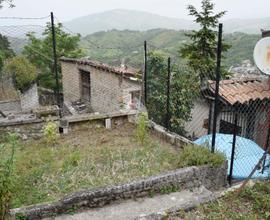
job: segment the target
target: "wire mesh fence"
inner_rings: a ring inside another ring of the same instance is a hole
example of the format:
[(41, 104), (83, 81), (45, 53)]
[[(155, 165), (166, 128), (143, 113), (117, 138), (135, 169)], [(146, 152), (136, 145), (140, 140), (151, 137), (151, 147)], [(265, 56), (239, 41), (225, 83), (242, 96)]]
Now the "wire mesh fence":
[[(228, 175), (231, 184), (233, 180), (247, 179), (255, 168), (252, 178), (269, 178), (269, 167), (270, 163), (269, 150), (269, 126), (270, 128), (269, 90), (270, 86), (268, 77), (262, 74), (256, 75), (247, 75), (239, 77), (238, 72), (230, 73), (228, 77), (216, 68), (210, 68), (206, 70), (199, 71), (199, 73), (192, 72), (188, 69), (179, 68), (174, 62), (167, 62), (165, 57), (152, 51), (151, 46), (148, 50), (147, 85), (147, 100), (146, 105), (151, 119), (167, 128), (168, 130), (173, 131), (192, 140), (197, 144), (206, 146), (212, 150), (224, 153), (229, 163)], [(263, 160), (261, 164), (257, 165), (266, 151), (267, 155)]]
[[(150, 119), (157, 123), (178, 134), (184, 136), (198, 144), (207, 146), (212, 150), (222, 151), (225, 155), (229, 162), (229, 173), (230, 179), (246, 179), (269, 146), (270, 103), (269, 96), (270, 92), (268, 78), (261, 75), (252, 78), (248, 77), (240, 78), (233, 75), (228, 79), (214, 66), (196, 72), (178, 63), (176, 59), (165, 56), (157, 52), (158, 48), (149, 42), (143, 46), (143, 42), (132, 48), (127, 45), (121, 45), (114, 47), (107, 45), (98, 45), (93, 42), (80, 44), (80, 36), (61, 24), (57, 18), (54, 25), (51, 20), (49, 16), (41, 18), (11, 18), (17, 25), (7, 22), (7, 18), (0, 19), (0, 24), (8, 23), (0, 26), (1, 51), (0, 56), (1, 80), (0, 91), (0, 122), (22, 117), (31, 118), (47, 113), (62, 117), (86, 114), (103, 114), (141, 110), (146, 106)], [(91, 60), (86, 55), (90, 50), (117, 51), (121, 49), (139, 51), (142, 68), (133, 68), (128, 66), (123, 62), (121, 66), (113, 66)], [(268, 178), (269, 164), (269, 157), (267, 156), (253, 177)], [(55, 25), (55, 38), (52, 30)], [(25, 75), (16, 74), (16, 71)]]
[(13, 118), (15, 113), (21, 114), (25, 113), (30, 115), (37, 110), (41, 110), (47, 111), (47, 107), (53, 106), (58, 108), (58, 113), (53, 113), (61, 117), (71, 115), (77, 115), (85, 113), (91, 113), (95, 114), (104, 113), (112, 113), (122, 111), (128, 111), (141, 108), (141, 98), (142, 94), (141, 79), (139, 76), (141, 70), (129, 67), (123, 64), (116, 67), (92, 60), (86, 57), (87, 50), (119, 50), (119, 48), (93, 44), (89, 45), (80, 45), (80, 35), (73, 32), (68, 28), (61, 24), (60, 21), (52, 15), (40, 18), (1, 18), (2, 23), (11, 24), (0, 26), (0, 33), (2, 37), (4, 55), (2, 64), (1, 79), (2, 88), (0, 100), (2, 101), (0, 107), (1, 115), (4, 122), (8, 117)]

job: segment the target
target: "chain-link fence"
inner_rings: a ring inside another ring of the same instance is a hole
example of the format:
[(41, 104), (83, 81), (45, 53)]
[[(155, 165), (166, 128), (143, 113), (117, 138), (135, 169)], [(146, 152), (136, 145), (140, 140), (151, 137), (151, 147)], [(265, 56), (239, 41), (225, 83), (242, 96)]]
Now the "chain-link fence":
[(119, 112), (126, 112), (134, 110), (141, 109), (141, 101), (142, 91), (140, 74), (141, 70), (126, 66), (125, 63), (116, 67), (92, 60), (85, 56), (88, 50), (117, 50), (120, 48), (105, 47), (101, 45), (92, 45), (88, 46), (81, 44), (81, 40), (80, 35), (74, 33), (59, 22), (59, 20), (52, 15), (40, 18), (19, 18), (15, 17), (9, 18), (5, 17), (0, 19), (2, 26), (0, 26), (0, 44), (1, 48), (0, 59), (1, 63), (0, 68), (1, 76), (0, 109), (2, 122), (13, 120), (32, 119), (36, 117), (50, 115), (63, 117), (84, 114), (111, 114)]
[[(112, 66), (89, 59), (86, 52), (90, 50), (116, 51), (123, 47), (110, 47), (109, 45), (81, 44), (80, 37), (58, 22), (58, 18), (54, 24), (54, 17), (47, 16), (42, 18), (10, 18), (13, 22), (1, 18), (0, 35), (0, 73), (1, 78), (0, 93), (0, 123), (12, 120), (33, 119), (33, 117), (42, 117), (47, 114), (63, 117), (85, 114), (111, 114), (142, 109), (144, 104), (147, 108), (150, 119), (172, 131), (184, 136), (198, 144), (207, 146), (213, 151), (217, 150), (224, 153), (229, 162), (229, 173), (230, 179), (246, 179), (269, 147), (270, 113), (269, 107), (270, 99), (270, 84), (267, 77), (261, 74), (240, 76), (232, 73), (229, 79), (222, 75), (219, 66), (200, 70), (196, 72), (187, 68), (174, 58), (169, 58), (157, 52), (158, 48), (154, 46), (152, 42), (142, 43), (134, 48), (125, 47), (126, 50), (136, 50), (141, 52), (139, 56), (144, 68), (140, 69), (129, 67), (123, 61), (121, 66)], [(252, 177), (268, 178), (269, 156), (262, 159), (262, 164)], [(223, 60), (219, 55), (218, 62)]]
[[(259, 72), (255, 67), (250, 74), (250, 64), (247, 65), (247, 73), (238, 72), (240, 68), (232, 68), (228, 78), (222, 75), (218, 63), (217, 68), (199, 71), (199, 73), (191, 72), (190, 69), (185, 69), (178, 66), (176, 62), (167, 61), (162, 55), (157, 53), (149, 45), (148, 49), (146, 87), (147, 96), (146, 105), (151, 119), (164, 126), (168, 129), (186, 137), (198, 144), (208, 147), (213, 151), (220, 151), (225, 155), (229, 163), (229, 167), (228, 176), (230, 181), (249, 178), (253, 170), (252, 178), (269, 178), (269, 164), (270, 166), (269, 147), (270, 111), (269, 107), (270, 101), (270, 83), (268, 77)], [(217, 62), (221, 61), (221, 53)]]

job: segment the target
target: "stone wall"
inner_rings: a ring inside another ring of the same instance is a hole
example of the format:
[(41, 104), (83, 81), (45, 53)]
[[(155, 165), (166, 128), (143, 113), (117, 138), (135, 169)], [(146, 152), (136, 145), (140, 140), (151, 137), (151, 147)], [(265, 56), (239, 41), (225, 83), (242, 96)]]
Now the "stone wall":
[(150, 121), (150, 125), (151, 132), (158, 136), (160, 138), (164, 140), (177, 147), (182, 147), (185, 145), (189, 144), (193, 144), (193, 142), (184, 137), (181, 136), (175, 133), (168, 131), (167, 130), (167, 129), (157, 124), (152, 121)]
[(9, 132), (18, 134), (20, 138), (24, 140), (31, 139), (38, 139), (42, 137), (43, 135), (43, 128), (46, 122), (44, 121), (46, 120), (38, 119), (31, 119), (33, 120), (29, 120), (14, 122), (9, 122), (1, 123), (0, 126), (0, 140), (5, 138)]
[(38, 90), (37, 85), (35, 82), (29, 89), (20, 95), (21, 105), (21, 107), (23, 111), (27, 111), (31, 110), (36, 109), (39, 107), (39, 103)]
[(77, 101), (81, 99), (81, 82), (80, 69), (90, 73), (90, 77), (91, 97), (90, 105), (94, 112), (106, 113), (111, 112), (119, 111), (122, 107), (124, 103), (123, 97), (127, 90), (132, 91), (138, 91), (142, 88), (139, 84), (114, 73), (109, 72), (104, 70), (100, 70), (91, 66), (71, 63), (65, 62), (61, 63), (62, 68), (62, 72), (64, 101), (71, 102)]
[(19, 112), (23, 109), (21, 109), (21, 104), (19, 100), (8, 100), (4, 101), (0, 101), (0, 109), (2, 112), (7, 113)]
[(21, 208), (12, 210), (12, 215), (20, 214), (28, 218), (25, 219), (34, 220), (41, 219), (45, 217), (50, 217), (68, 212), (68, 210), (75, 209), (101, 207), (107, 204), (125, 199), (140, 197), (149, 195), (149, 193), (154, 192), (158, 193), (164, 188), (173, 186), (178, 187), (181, 189), (192, 189), (203, 185), (210, 190), (215, 190), (227, 185), (227, 163), (225, 163), (218, 167), (205, 166), (199, 167), (190, 167), (164, 173), (159, 175), (125, 184), (121, 185), (83, 191), (69, 195), (54, 203), (51, 203)]
[(64, 124), (68, 125), (68, 131), (70, 132), (77, 131), (90, 128), (94, 129), (98, 127), (104, 127), (105, 125), (105, 120), (107, 119), (111, 119), (111, 122), (112, 128), (116, 128), (121, 125), (125, 123), (130, 122), (130, 118), (136, 117), (135, 116), (137, 112), (135, 111), (131, 111), (128, 113), (121, 113), (101, 114), (97, 115), (93, 114), (80, 115), (76, 116), (68, 116), (63, 119), (63, 121), (67, 121)]
[[(57, 103), (57, 99), (54, 91), (53, 90), (40, 87), (38, 87), (39, 101), (39, 102), (41, 106), (45, 106), (56, 105)], [(61, 92), (60, 95), (61, 100), (63, 99), (62, 96), (63, 96)]]

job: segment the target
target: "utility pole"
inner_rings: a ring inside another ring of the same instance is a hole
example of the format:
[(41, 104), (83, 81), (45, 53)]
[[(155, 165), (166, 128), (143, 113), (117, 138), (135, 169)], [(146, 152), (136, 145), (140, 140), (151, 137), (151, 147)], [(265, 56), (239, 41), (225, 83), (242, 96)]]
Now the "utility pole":
[(61, 106), (60, 93), (59, 76), (57, 66), (57, 60), (56, 43), (56, 35), (55, 31), (54, 16), (52, 11), (51, 14), (51, 21), (52, 39), (53, 52), (54, 62), (53, 69), (54, 71), (56, 83), (56, 90), (55, 92), (57, 100), (57, 104), (59, 108), (60, 118), (61, 116)]

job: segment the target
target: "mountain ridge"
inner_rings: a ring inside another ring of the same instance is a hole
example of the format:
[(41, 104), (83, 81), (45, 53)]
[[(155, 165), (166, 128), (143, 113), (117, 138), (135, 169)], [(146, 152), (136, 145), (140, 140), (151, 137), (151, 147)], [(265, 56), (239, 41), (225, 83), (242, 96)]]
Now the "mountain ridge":
[[(63, 23), (65, 26), (74, 32), (79, 33), (83, 36), (97, 32), (102, 31), (107, 31), (116, 29), (119, 30), (125, 30), (146, 31), (152, 29), (156, 29), (160, 28), (164, 29), (183, 30), (189, 30), (198, 29), (199, 27), (194, 21), (185, 19), (170, 17), (163, 16), (153, 13), (142, 11), (126, 9), (112, 9), (114, 10), (105, 11), (100, 13), (96, 13), (88, 15), (85, 15)], [(224, 32), (226, 33), (241, 32), (251, 34), (259, 34), (261, 29), (270, 29), (270, 17), (266, 18), (246, 19), (236, 18), (228, 19), (223, 21), (224, 25)]]
[[(180, 58), (179, 50), (184, 44), (189, 42), (190, 40), (186, 35), (187, 31), (180, 30), (180, 31), (161, 29), (153, 29), (145, 31), (115, 30), (97, 32), (82, 38), (80, 45), (88, 57), (92, 59), (107, 63), (112, 65), (119, 66), (122, 60), (125, 59), (125, 64), (140, 68), (143, 62), (143, 53), (144, 55), (143, 46), (144, 40), (147, 40), (148, 44), (148, 51), (158, 51), (167, 56), (171, 56), (172, 60), (180, 65), (184, 60)], [(229, 51), (225, 54), (226, 58), (222, 60), (222, 65), (228, 68), (239, 64), (244, 60), (248, 59), (252, 61), (253, 59), (253, 50), (256, 43), (261, 37), (259, 34), (255, 35), (240, 33), (230, 33), (228, 34), (224, 33), (224, 41), (232, 46)]]

